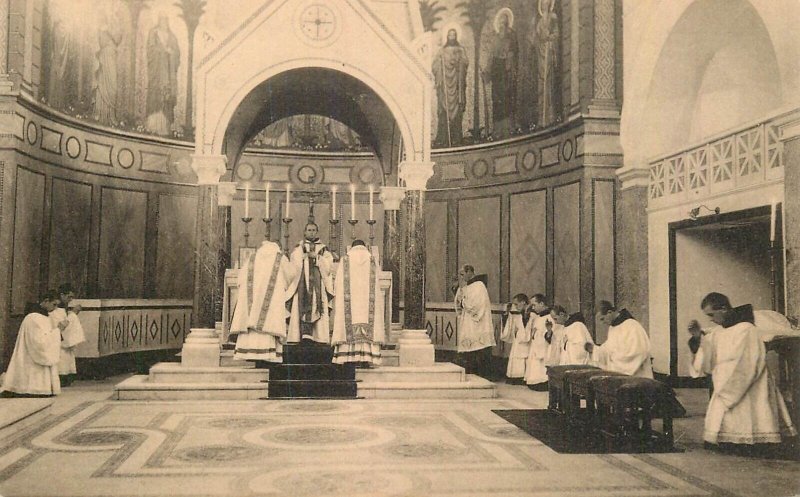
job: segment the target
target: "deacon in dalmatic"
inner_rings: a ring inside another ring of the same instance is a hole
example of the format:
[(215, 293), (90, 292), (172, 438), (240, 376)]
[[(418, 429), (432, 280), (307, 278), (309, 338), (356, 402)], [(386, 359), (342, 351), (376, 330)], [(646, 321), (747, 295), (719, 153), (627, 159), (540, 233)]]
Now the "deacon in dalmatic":
[(289, 290), (293, 296), (288, 334), (288, 342), (297, 343), (303, 340), (326, 344), (330, 344), (329, 308), (332, 302), (333, 289), (333, 271), (334, 261), (331, 251), (318, 238), (319, 227), (314, 223), (309, 221), (304, 230), (304, 239), (295, 247), (290, 256), (291, 262), (299, 273), (299, 277)]
[(381, 344), (385, 342), (384, 317), (384, 300), (379, 284), (379, 268), (378, 263), (361, 240), (355, 240), (348, 252), (339, 262), (335, 279), (334, 316), (334, 323), (332, 341), (334, 348), (333, 362), (341, 364), (348, 363), (359, 363), (364, 366), (371, 365), (379, 365), (381, 360)]
[(781, 443), (781, 436), (795, 436), (797, 432), (792, 422), (782, 396), (767, 369), (765, 346), (756, 327), (752, 306), (748, 305), (732, 308), (727, 297), (718, 293), (706, 295), (701, 304), (702, 311), (718, 326), (711, 334), (704, 336), (695, 335), (704, 358), (703, 371), (712, 374), (714, 387), (705, 418), (704, 441), (717, 445), (721, 443), (750, 445), (769, 443)]
[(592, 341), (587, 341), (584, 346), (586, 351), (592, 354), (592, 360), (602, 368), (633, 376), (653, 378), (650, 343), (648, 335), (640, 323), (634, 319), (626, 309), (617, 310), (613, 304), (603, 300), (598, 303), (599, 310), (597, 318), (599, 322), (609, 325), (607, 340), (601, 345), (595, 345)]
[(282, 362), (283, 345), (287, 337), (286, 319), (289, 317), (286, 304), (292, 297), (289, 288), (296, 283), (297, 271), (282, 252), (279, 245), (270, 241), (263, 241), (257, 251), (250, 256), (239, 271), (238, 278), (238, 301), (231, 324), (231, 333), (238, 333), (234, 355), (234, 359), (273, 362)]

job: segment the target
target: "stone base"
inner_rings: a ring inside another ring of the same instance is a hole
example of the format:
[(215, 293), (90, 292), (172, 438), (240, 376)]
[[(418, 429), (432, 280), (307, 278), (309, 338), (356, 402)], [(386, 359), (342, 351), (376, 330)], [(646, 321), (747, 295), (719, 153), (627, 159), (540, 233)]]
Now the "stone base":
[(181, 352), (181, 364), (186, 367), (220, 367), (220, 342), (215, 329), (193, 328), (187, 337)]
[(116, 385), (113, 398), (117, 400), (253, 400), (267, 398), (267, 383), (263, 382), (253, 383), (222, 383), (218, 382), (206, 383), (195, 382), (191, 383), (150, 383), (147, 375), (135, 375)]
[(362, 381), (358, 387), (358, 396), (367, 399), (474, 399), (493, 398), (497, 397), (497, 389), (494, 383), (472, 374), (465, 376), (465, 381), (458, 382), (448, 381), (414, 381), (410, 382), (396, 381)]
[(435, 360), (434, 346), (431, 342), (426, 330), (403, 330), (403, 334), (398, 341), (399, 355), (399, 364), (401, 367), (424, 366), (430, 366), (434, 364)]

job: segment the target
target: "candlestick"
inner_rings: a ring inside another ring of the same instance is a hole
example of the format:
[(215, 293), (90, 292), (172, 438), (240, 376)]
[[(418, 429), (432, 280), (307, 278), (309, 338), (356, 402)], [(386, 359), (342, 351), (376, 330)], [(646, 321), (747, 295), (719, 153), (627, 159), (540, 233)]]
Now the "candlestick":
[(244, 231), (245, 247), (249, 247), (249, 224), (252, 220), (252, 218), (247, 216), (246, 216), (241, 219), (244, 223)]
[(356, 219), (351, 219), (347, 221), (351, 226), (351, 242), (356, 239), (355, 238), (356, 234), (355, 229), (358, 222), (358, 220)]
[(369, 220), (374, 220), (373, 203), (374, 186), (370, 184), (369, 189)]
[(244, 217), (249, 219), (249, 184), (245, 184), (245, 213)]
[(371, 219), (367, 221), (366, 221), (369, 226), (369, 239), (370, 241), (369, 248), (371, 254), (372, 248), (373, 244), (374, 246), (375, 229), (375, 225), (377, 221), (375, 219)]
[(776, 202), (773, 200), (771, 203), (770, 229), (770, 242), (774, 242), (776, 234)]
[(338, 226), (339, 220), (335, 219), (329, 219), (330, 227), (330, 238), (332, 249), (335, 253), (339, 253), (338, 240), (337, 241), (338, 236), (337, 232), (338, 230)]
[(290, 196), (291, 185), (287, 183), (286, 188), (286, 201), (285, 216), (283, 216), (287, 219), (291, 219), (290, 216), (290, 210), (291, 194)]
[(271, 223), (273, 219), (270, 217), (264, 217), (266, 218), (262, 218), (262, 220), (265, 224), (265, 239), (271, 241)]
[(355, 214), (355, 185), (351, 185), (350, 187), (351, 195), (351, 220), (352, 220), (356, 219)]
[(331, 213), (332, 211), (331, 219), (334, 220), (336, 219), (336, 197), (337, 189), (335, 185), (333, 185), (331, 191), (332, 204), (331, 205)]
[(284, 243), (284, 249), (288, 254), (289, 250), (289, 245), (288, 241), (289, 237), (289, 226), (293, 219), (287, 217), (282, 219), (282, 220), (285, 225), (284, 232), (283, 236), (285, 240)]
[(266, 182), (265, 185), (265, 217), (268, 218), (270, 217), (270, 185), (271, 187), (270, 182)]

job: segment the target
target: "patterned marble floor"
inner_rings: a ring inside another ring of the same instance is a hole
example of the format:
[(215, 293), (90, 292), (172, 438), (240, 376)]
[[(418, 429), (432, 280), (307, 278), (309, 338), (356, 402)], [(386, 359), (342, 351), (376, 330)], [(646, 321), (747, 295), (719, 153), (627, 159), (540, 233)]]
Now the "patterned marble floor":
[(94, 385), (74, 387), (57, 399), (49, 414), (0, 438), (0, 494), (4, 496), (307, 496), (676, 496), (793, 495), (800, 492), (800, 464), (780, 461), (758, 461), (702, 451), (698, 436), (702, 421), (702, 406), (690, 406), (690, 417), (677, 423), (678, 436), (688, 451), (682, 454), (634, 455), (559, 455), (492, 413), (492, 409), (542, 408), (546, 396), (520, 387), (502, 385), (500, 399), (472, 401), (367, 401), (140, 402), (107, 400), (111, 386)]

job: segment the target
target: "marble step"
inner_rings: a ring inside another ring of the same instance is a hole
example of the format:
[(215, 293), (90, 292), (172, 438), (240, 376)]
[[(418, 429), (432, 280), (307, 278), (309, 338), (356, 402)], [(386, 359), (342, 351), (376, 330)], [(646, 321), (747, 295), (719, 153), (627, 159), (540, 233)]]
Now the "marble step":
[(149, 369), (149, 382), (156, 384), (163, 383), (167, 384), (178, 383), (257, 383), (268, 379), (268, 371), (263, 369), (232, 367), (186, 367), (178, 363), (157, 363)]
[(356, 381), (349, 380), (274, 380), (268, 383), (268, 398), (274, 399), (313, 398), (357, 398), (358, 388)]
[(442, 383), (451, 382), (456, 383), (465, 381), (465, 375), (464, 368), (451, 363), (434, 363), (433, 365), (421, 367), (406, 367), (381, 365), (380, 367), (372, 369), (360, 369), (356, 370), (356, 378), (364, 382), (400, 382), (409, 383), (413, 382), (424, 383)]
[(400, 362), (399, 359), (399, 351), (396, 349), (385, 349), (381, 351), (381, 367), (392, 367), (399, 366)]
[(364, 381), (358, 384), (358, 396), (367, 399), (480, 399), (497, 397), (497, 387), (491, 382), (475, 375), (466, 375), (465, 381), (459, 382), (404, 382), (390, 381), (386, 382)]
[(263, 398), (267, 396), (267, 383), (258, 382), (254, 383), (220, 383), (216, 382), (206, 383), (195, 382), (183, 383), (150, 383), (147, 375), (135, 375), (117, 384), (114, 389), (113, 398), (119, 400), (254, 400)]

